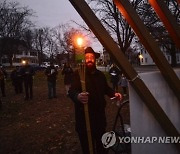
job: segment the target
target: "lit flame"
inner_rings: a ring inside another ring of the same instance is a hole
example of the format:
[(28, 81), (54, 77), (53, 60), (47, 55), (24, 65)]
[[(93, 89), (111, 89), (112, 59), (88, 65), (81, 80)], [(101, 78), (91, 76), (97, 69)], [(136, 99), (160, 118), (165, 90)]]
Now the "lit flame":
[(83, 44), (83, 39), (80, 37), (78, 37), (77, 40), (77, 45), (81, 47)]

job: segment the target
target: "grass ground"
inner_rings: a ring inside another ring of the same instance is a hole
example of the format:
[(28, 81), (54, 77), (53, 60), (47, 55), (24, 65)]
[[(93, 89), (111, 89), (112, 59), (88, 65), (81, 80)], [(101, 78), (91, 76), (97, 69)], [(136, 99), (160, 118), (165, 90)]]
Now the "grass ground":
[[(74, 129), (75, 122), (74, 117), (74, 109), (72, 101), (66, 96), (65, 92), (65, 88), (63, 82), (63, 77), (59, 71), (57, 86), (57, 98), (49, 100), (47, 94), (47, 85), (46, 78), (43, 72), (37, 72), (34, 81), (34, 96), (33, 100), (28, 101), (24, 101), (24, 94), (16, 95), (10, 81), (7, 80), (6, 85), (6, 97), (2, 99), (2, 108), (0, 111), (0, 154), (16, 154), (47, 153), (55, 153), (66, 154), (81, 153), (79, 141), (76, 133)], [(112, 130), (112, 128), (115, 118), (118, 109), (116, 105), (111, 103), (107, 97), (107, 101), (108, 101), (106, 110), (108, 127), (107, 125), (107, 131)], [(124, 112), (125, 121), (129, 121), (128, 114), (128, 108), (126, 108)]]

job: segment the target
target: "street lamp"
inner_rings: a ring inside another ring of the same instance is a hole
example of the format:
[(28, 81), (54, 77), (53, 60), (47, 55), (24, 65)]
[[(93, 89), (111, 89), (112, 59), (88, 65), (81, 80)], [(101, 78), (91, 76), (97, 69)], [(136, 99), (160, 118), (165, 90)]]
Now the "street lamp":
[(143, 59), (143, 57), (141, 53), (139, 56), (139, 59)]
[(140, 53), (138, 57), (139, 59), (139, 64), (140, 66), (143, 61), (143, 55), (141, 54)]

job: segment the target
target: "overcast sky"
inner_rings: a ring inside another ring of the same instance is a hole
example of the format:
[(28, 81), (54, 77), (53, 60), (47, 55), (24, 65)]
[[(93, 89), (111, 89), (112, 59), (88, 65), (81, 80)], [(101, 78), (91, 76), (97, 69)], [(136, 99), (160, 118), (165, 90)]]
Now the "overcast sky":
[[(81, 17), (77, 12), (69, 1), (70, 0), (7, 0), (10, 1), (15, 1), (20, 3), (20, 6), (28, 6), (28, 8), (33, 10), (34, 11), (36, 16), (33, 20), (37, 26), (42, 27), (46, 26), (51, 27), (51, 28), (59, 25), (60, 24), (64, 24), (69, 22), (72, 20), (73, 20), (78, 23), (84, 23), (84, 22)], [(102, 46), (98, 43), (90, 42), (92, 43), (92, 47), (96, 50), (102, 50)]]
[(41, 27), (44, 26), (54, 27), (58, 25), (63, 23), (67, 23), (68, 21), (73, 20), (79, 23), (83, 22), (82, 18), (80, 16), (76, 11), (69, 1), (70, 0), (7, 0), (10, 1), (15, 1), (19, 2), (21, 6), (27, 6), (35, 12), (35, 14), (37, 17), (33, 19), (37, 22), (36, 24)]

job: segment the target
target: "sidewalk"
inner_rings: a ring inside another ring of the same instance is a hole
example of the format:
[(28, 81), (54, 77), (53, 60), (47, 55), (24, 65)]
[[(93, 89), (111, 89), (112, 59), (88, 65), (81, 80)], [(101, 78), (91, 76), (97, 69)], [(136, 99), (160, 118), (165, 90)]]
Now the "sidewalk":
[[(141, 65), (139, 66), (133, 66), (133, 67), (138, 73), (147, 72), (155, 71), (159, 71), (159, 68), (155, 65)], [(97, 66), (97, 69), (104, 72), (108, 72), (110, 68), (108, 65), (107, 67), (101, 66)], [(174, 70), (179, 69), (180, 69), (180, 65), (177, 66), (172, 69), (176, 69)]]

